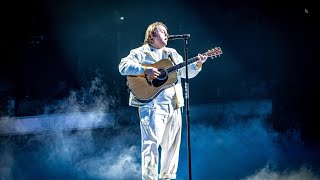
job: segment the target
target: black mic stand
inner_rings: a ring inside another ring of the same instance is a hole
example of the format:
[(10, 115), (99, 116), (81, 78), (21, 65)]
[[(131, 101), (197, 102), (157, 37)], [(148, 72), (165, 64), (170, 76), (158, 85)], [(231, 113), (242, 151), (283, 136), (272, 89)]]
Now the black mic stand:
[(187, 134), (187, 142), (188, 160), (188, 164), (189, 180), (193, 179), (192, 178), (191, 158), (190, 135), (190, 109), (189, 104), (190, 106), (189, 99), (189, 86), (188, 69), (188, 61), (187, 63), (188, 57), (188, 43), (187, 41), (188, 37), (185, 37), (184, 40), (184, 44), (185, 62), (185, 71), (186, 75), (185, 80), (185, 90), (186, 108), (186, 116)]

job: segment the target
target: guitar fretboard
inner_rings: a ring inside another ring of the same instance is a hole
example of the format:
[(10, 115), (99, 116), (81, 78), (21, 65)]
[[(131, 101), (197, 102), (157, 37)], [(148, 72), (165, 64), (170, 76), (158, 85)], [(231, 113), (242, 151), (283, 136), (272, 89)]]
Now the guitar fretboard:
[[(174, 72), (175, 71), (186, 66), (186, 62), (182, 62), (174, 66), (170, 67), (166, 69), (168, 73)], [(194, 57), (192, 58), (188, 60), (187, 59), (187, 63), (188, 65), (198, 60), (198, 58), (196, 57)]]
[[(185, 61), (178, 64), (170, 67), (166, 69), (164, 69), (168, 72), (166, 73), (171, 73), (181, 68), (185, 67), (185, 66), (197, 61), (198, 59), (198, 58), (196, 55), (195, 57), (188, 59), (185, 63)], [(202, 55), (206, 55), (207, 57), (220, 56), (222, 53), (221, 48), (216, 47), (216, 48), (213, 49), (208, 51), (207, 52), (202, 54)]]
[[(186, 62), (182, 62), (174, 66), (170, 67), (166, 69), (168, 73), (174, 72), (175, 71), (186, 66)], [(188, 59), (187, 62), (188, 65), (192, 63), (197, 61), (198, 59), (198, 58), (196, 55), (195, 57)], [(207, 53), (203, 53), (202, 55), (207, 55)]]

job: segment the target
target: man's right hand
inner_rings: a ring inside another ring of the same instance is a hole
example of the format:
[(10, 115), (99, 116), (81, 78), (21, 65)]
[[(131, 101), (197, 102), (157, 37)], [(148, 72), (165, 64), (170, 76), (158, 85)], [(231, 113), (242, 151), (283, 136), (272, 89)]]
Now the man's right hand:
[(156, 79), (160, 74), (160, 73), (157, 68), (151, 67), (146, 67), (145, 74), (151, 79)]

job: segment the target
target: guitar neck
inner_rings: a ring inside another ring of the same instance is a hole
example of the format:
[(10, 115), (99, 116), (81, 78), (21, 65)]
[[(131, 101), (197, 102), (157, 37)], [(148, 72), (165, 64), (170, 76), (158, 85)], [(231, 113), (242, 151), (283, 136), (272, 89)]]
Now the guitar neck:
[[(178, 64), (171, 67), (167, 68), (167, 72), (170, 73), (182, 68), (186, 66), (186, 62), (182, 62)], [(195, 57), (194, 57), (190, 59), (187, 60), (187, 63), (188, 65), (192, 63), (197, 61), (198, 60), (197, 56)]]
[[(180, 63), (171, 67), (170, 67), (165, 70), (169, 73), (173, 72), (181, 68), (185, 67), (185, 66), (195, 62), (199, 59), (198, 58), (196, 55), (195, 57), (191, 58), (186, 61)], [(211, 49), (201, 55), (207, 55), (205, 56), (210, 57), (212, 58), (218, 56), (220, 56), (222, 53), (222, 51), (220, 47), (216, 47), (216, 48)]]

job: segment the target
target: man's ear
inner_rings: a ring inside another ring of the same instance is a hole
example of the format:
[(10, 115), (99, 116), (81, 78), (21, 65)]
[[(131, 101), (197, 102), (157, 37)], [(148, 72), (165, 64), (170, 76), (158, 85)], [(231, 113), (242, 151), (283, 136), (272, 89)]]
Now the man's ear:
[(157, 33), (156, 32), (152, 32), (151, 34), (151, 38), (157, 37)]

